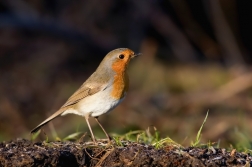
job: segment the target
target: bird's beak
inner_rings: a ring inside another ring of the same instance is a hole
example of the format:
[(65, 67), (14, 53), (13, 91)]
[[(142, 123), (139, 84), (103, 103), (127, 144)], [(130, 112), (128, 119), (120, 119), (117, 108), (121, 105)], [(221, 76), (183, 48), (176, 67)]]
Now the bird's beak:
[(139, 56), (143, 54), (141, 53), (134, 53), (131, 58), (134, 58)]

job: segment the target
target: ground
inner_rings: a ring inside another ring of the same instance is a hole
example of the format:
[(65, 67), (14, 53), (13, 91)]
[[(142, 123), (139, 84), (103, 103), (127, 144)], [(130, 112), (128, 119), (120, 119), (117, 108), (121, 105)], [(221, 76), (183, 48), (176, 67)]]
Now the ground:
[(171, 145), (158, 149), (150, 145), (127, 141), (123, 141), (117, 144), (114, 142), (109, 144), (105, 141), (100, 141), (97, 146), (90, 142), (79, 143), (75, 142), (34, 142), (24, 139), (18, 139), (7, 142), (0, 143), (0, 166), (63, 166), (107, 166), (111, 167), (120, 166), (161, 166), (212, 166), (210, 167), (219, 166), (244, 166), (248, 167), (252, 165), (252, 155), (245, 153), (240, 153), (235, 150), (227, 151), (225, 149), (209, 147), (209, 148), (190, 147), (186, 148), (181, 148)]

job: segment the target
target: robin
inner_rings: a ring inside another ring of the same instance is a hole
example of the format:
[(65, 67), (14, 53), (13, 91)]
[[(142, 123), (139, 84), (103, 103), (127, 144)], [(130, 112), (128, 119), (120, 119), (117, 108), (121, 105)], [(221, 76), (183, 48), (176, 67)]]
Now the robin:
[(115, 108), (123, 100), (127, 93), (129, 85), (129, 80), (128, 76), (126, 72), (127, 67), (131, 59), (139, 55), (140, 54), (135, 54), (132, 50), (125, 48), (120, 48), (110, 51), (104, 58), (96, 70), (81, 86), (67, 101), (61, 108), (40, 124), (31, 131), (32, 134), (37, 131), (44, 125), (58, 116), (62, 116), (68, 114), (76, 114), (84, 117), (86, 121), (91, 134), (92, 139), (95, 143), (95, 138), (89, 123), (89, 116), (93, 117), (104, 132), (107, 138), (110, 140), (109, 136), (97, 118), (101, 115), (109, 112)]

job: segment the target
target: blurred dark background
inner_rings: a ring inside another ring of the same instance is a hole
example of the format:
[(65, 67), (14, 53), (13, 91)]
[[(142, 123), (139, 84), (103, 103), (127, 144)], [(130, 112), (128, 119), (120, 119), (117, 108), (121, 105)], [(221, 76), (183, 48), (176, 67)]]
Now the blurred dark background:
[[(0, 141), (21, 137), (30, 138), (30, 130), (58, 109), (67, 99), (88, 77), (96, 68), (104, 56), (111, 50), (121, 47), (126, 47), (144, 54), (132, 62), (129, 68), (129, 74), (131, 83), (129, 93), (125, 101), (109, 114), (100, 117), (101, 122), (110, 134), (123, 134), (132, 130), (142, 130), (155, 126), (163, 137), (168, 136), (181, 144), (188, 145), (194, 140), (208, 109), (209, 116), (202, 132), (202, 142), (219, 142), (222, 147), (231, 145), (251, 148), (252, 120), (252, 49), (252, 39), (251, 2), (235, 0), (186, 0), (182, 1), (170, 0), (124, 0), (120, 1), (112, 0), (103, 1), (93, 0), (0, 0)], [(54, 129), (60, 137), (64, 138), (68, 135), (77, 131), (89, 132), (84, 118), (73, 115), (68, 115), (56, 119), (42, 129), (52, 138)], [(91, 124), (95, 131), (95, 135), (101, 138), (105, 137), (98, 125), (91, 119)]]

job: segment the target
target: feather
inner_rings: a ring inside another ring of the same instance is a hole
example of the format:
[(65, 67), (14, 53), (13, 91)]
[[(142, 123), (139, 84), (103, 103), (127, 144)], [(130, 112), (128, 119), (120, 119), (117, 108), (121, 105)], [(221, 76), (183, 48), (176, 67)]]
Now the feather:
[(73, 108), (74, 108), (75, 104), (76, 104), (80, 101), (86, 97), (94, 94), (98, 92), (102, 89), (102, 88), (101, 84), (100, 86), (93, 88), (92, 89), (87, 87), (83, 87), (81, 86), (67, 101), (61, 108), (48, 118), (44, 121), (41, 123), (30, 132), (33, 133), (39, 130), (42, 126), (46, 124), (50, 121), (61, 115), (62, 113), (68, 109)]

